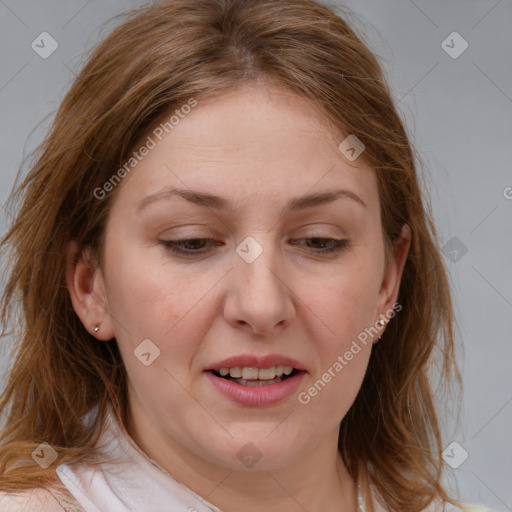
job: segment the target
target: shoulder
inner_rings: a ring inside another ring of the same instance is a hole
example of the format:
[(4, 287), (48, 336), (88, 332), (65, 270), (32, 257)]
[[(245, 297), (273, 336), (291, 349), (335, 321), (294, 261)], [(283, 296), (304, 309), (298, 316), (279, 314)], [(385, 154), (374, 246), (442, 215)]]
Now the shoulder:
[(34, 489), (13, 493), (0, 492), (0, 510), (3, 512), (63, 512), (65, 509), (61, 506), (59, 502), (51, 492), (42, 488), (34, 488)]

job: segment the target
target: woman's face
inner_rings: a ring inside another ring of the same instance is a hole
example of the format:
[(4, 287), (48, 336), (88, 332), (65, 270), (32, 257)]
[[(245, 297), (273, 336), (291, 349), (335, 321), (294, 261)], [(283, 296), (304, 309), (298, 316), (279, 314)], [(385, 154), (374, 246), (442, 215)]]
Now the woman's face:
[[(81, 303), (71, 291), (75, 308), (89, 328), (100, 322), (99, 339), (116, 338), (128, 375), (133, 435), (151, 454), (171, 450), (185, 458), (197, 458), (229, 469), (277, 468), (302, 459), (322, 446), (335, 450), (340, 422), (354, 401), (363, 380), (380, 315), (388, 317), (396, 298), (408, 242), (397, 247), (391, 264), (386, 270), (376, 174), (360, 157), (351, 162), (337, 147), (346, 136), (331, 130), (323, 117), (305, 100), (275, 87), (250, 86), (201, 102), (181, 118), (161, 141), (150, 131), (156, 144), (123, 180), (110, 213), (106, 233), (103, 268), (95, 273)], [(91, 316), (101, 303), (106, 306), (101, 318)]]

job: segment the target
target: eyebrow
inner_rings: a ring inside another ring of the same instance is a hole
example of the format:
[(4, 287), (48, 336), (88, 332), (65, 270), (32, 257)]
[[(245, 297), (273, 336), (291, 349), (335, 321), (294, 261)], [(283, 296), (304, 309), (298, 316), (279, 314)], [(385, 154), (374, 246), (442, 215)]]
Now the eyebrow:
[[(235, 206), (225, 198), (210, 193), (188, 189), (183, 189), (172, 187), (168, 187), (157, 192), (150, 194), (137, 203), (136, 210), (139, 212), (151, 204), (158, 201), (175, 197), (180, 197), (191, 203), (207, 208), (232, 212), (236, 211)], [(283, 209), (283, 214), (298, 211), (312, 207), (331, 203), (339, 199), (350, 199), (365, 208), (368, 208), (359, 196), (349, 190), (339, 189), (339, 190), (311, 193), (290, 199)]]

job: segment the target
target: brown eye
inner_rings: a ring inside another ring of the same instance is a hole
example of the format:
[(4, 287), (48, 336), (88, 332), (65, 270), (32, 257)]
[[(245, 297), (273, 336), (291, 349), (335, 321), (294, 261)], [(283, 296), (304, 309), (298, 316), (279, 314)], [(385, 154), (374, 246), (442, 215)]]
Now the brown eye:
[(192, 239), (170, 240), (161, 240), (160, 242), (170, 251), (180, 255), (189, 256), (204, 254), (209, 251), (204, 246), (220, 245), (212, 239), (206, 238), (194, 238)]
[[(307, 249), (311, 252), (320, 253), (333, 253), (340, 252), (348, 248), (350, 242), (346, 239), (337, 239), (322, 237), (311, 237), (309, 238), (302, 239), (298, 242), (307, 241), (306, 245)], [(294, 240), (290, 241), (294, 245), (303, 245)]]

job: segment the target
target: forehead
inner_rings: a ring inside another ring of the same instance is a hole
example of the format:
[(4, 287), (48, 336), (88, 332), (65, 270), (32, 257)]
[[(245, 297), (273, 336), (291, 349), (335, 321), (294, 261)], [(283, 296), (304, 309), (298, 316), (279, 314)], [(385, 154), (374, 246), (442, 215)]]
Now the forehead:
[[(117, 199), (122, 205), (137, 204), (143, 197), (169, 185), (200, 189), (233, 199), (241, 203), (271, 197), (280, 198), (299, 195), (316, 189), (345, 188), (365, 198), (367, 204), (378, 200), (375, 173), (361, 157), (351, 163), (340, 153), (338, 146), (347, 135), (334, 128), (312, 103), (279, 87), (271, 86), (251, 85), (224, 94), (197, 100), (197, 106), (173, 119), (178, 121), (160, 140), (154, 136), (154, 127), (140, 140), (141, 147), (150, 136), (155, 144), (123, 181)], [(169, 112), (160, 122), (167, 121), (174, 112)]]

